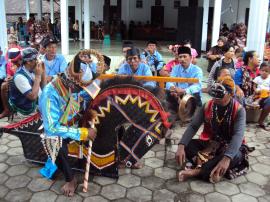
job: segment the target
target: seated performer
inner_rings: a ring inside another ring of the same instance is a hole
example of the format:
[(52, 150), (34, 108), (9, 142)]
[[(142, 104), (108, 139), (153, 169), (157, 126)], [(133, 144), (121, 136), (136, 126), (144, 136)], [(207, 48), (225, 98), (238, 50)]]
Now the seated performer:
[(44, 62), (46, 70), (46, 74), (48, 82), (52, 80), (53, 76), (55, 76), (59, 73), (64, 72), (67, 67), (67, 63), (63, 55), (59, 54), (57, 54), (57, 43), (58, 43), (56, 39), (49, 36), (46, 36), (42, 41), (42, 45), (46, 50), (46, 52), (42, 60)]
[(162, 56), (156, 49), (157, 49), (157, 42), (155, 41), (149, 41), (145, 50), (142, 54), (141, 52), (141, 60), (145, 63), (150, 67), (153, 74), (154, 75), (158, 76), (159, 74), (159, 72), (162, 68), (164, 64)]
[[(82, 141), (90, 139), (94, 141), (96, 134), (95, 129), (91, 128), (80, 128), (74, 124), (75, 118), (79, 112), (80, 105), (78, 103), (80, 100), (79, 92), (82, 91), (82, 87), (88, 86), (91, 82), (91, 79), (85, 77), (85, 72), (81, 69), (83, 62), (83, 58), (80, 54), (77, 54), (64, 73), (58, 74), (56, 78), (45, 87), (39, 100), (39, 108), (41, 113), (44, 126), (45, 139), (54, 136), (62, 138), (62, 145), (58, 147), (59, 151), (55, 156), (51, 156), (52, 159), (56, 159), (55, 163), (59, 169), (63, 172), (66, 182), (62, 188), (64, 195), (69, 196), (73, 196), (77, 185), (77, 181), (74, 176), (74, 174), (68, 161), (68, 157), (67, 144), (72, 140)], [(88, 80), (83, 80), (84, 77)]]
[(27, 48), (22, 50), (22, 65), (19, 69), (15, 74), (10, 84), (9, 101), (9, 108), (13, 111), (19, 112), (22, 114), (27, 115), (35, 111), (37, 104), (37, 99), (41, 93), (41, 89), (46, 85), (46, 79), (45, 72), (43, 64), (37, 62), (38, 51), (33, 48)]
[[(192, 121), (184, 133), (179, 143), (178, 149), (176, 153), (176, 161), (182, 167), (187, 158), (188, 163), (185, 163), (192, 169), (186, 169), (179, 172), (178, 177), (179, 181), (183, 181), (190, 177), (199, 177), (206, 181), (217, 182), (224, 176), (231, 179), (244, 173), (248, 167), (247, 154), (248, 147), (243, 144), (244, 132), (246, 120), (246, 116), (245, 109), (235, 100), (233, 98), (235, 86), (234, 82), (230, 76), (223, 77), (219, 77), (217, 83), (213, 84), (211, 92), (212, 99), (206, 103), (203, 107), (198, 110)], [(204, 129), (199, 139), (192, 139), (202, 124), (204, 122)]]
[(203, 73), (200, 67), (196, 66), (191, 63), (192, 56), (191, 55), (191, 49), (187, 47), (178, 47), (178, 52), (180, 64), (175, 66), (172, 70), (171, 74), (169, 75), (172, 77), (195, 78), (199, 79), (198, 83), (191, 84), (187, 83), (178, 83), (168, 82), (166, 83), (166, 87), (172, 115), (177, 111), (178, 103), (179, 98), (181, 98), (186, 94), (190, 94), (194, 96), (196, 100), (196, 104), (200, 107), (202, 105), (201, 98), (201, 91), (202, 87), (201, 82), (203, 77)]
[[(152, 73), (149, 66), (141, 62), (139, 49), (135, 48), (134, 48), (127, 50), (127, 55), (126, 57), (127, 63), (125, 63), (119, 68), (118, 73), (119, 74), (127, 75), (146, 76), (152, 76)], [(156, 86), (155, 82), (150, 81), (144, 83), (144, 86), (149, 86), (154, 87)]]

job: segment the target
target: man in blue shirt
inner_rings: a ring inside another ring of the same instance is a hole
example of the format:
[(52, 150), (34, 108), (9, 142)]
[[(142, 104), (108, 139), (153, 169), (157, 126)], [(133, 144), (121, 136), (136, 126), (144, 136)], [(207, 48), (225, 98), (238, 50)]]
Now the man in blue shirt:
[(155, 41), (150, 41), (147, 43), (147, 47), (146, 49), (141, 55), (141, 60), (145, 63), (149, 65), (154, 75), (159, 75), (159, 71), (161, 70), (164, 65), (163, 59), (162, 56), (156, 49), (157, 42)]
[(44, 62), (46, 71), (47, 80), (48, 82), (52, 80), (53, 76), (57, 75), (59, 73), (64, 72), (67, 67), (67, 63), (63, 55), (59, 54), (57, 54), (57, 43), (56, 39), (52, 38), (49, 36), (48, 36), (42, 40), (42, 45), (46, 50), (46, 52), (42, 60)]
[[(139, 49), (135, 48), (133, 48), (127, 51), (127, 55), (126, 57), (127, 63), (122, 64), (118, 71), (118, 74), (130, 75), (143, 76), (152, 76), (152, 73), (149, 66), (141, 62)], [(144, 86), (149, 86), (154, 87), (156, 86), (155, 82), (150, 81), (144, 83)]]
[(178, 83), (170, 82), (166, 83), (166, 88), (168, 91), (168, 100), (171, 104), (171, 106), (172, 112), (177, 110), (178, 102), (179, 97), (183, 97), (186, 94), (190, 94), (194, 96), (195, 97), (197, 106), (202, 106), (201, 95), (202, 86), (201, 82), (203, 77), (203, 73), (200, 67), (196, 66), (191, 63), (192, 58), (191, 53), (191, 49), (187, 47), (178, 47), (178, 52), (180, 64), (173, 67), (170, 77), (194, 78), (200, 79), (198, 83)]

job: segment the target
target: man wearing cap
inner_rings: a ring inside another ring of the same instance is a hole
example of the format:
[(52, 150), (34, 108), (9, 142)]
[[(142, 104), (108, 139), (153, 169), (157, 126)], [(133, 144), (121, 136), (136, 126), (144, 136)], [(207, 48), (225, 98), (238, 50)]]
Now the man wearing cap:
[(159, 72), (162, 68), (164, 64), (162, 56), (156, 49), (157, 43), (156, 41), (148, 41), (147, 46), (145, 50), (141, 55), (141, 60), (145, 63), (150, 66), (151, 70), (153, 73), (153, 74), (158, 76), (159, 74)]
[[(132, 48), (127, 51), (127, 55), (126, 57), (127, 63), (125, 63), (119, 68), (118, 73), (119, 74), (127, 75), (144, 76), (152, 76), (152, 73), (149, 66), (146, 64), (141, 62), (140, 56), (140, 52), (138, 48)], [(155, 82), (150, 81), (144, 83), (144, 86), (156, 87), (156, 86)]]
[[(68, 157), (67, 144), (72, 140), (81, 141), (90, 140), (88, 139), (94, 140), (96, 136), (95, 128), (84, 128), (76, 126), (73, 119), (78, 115), (80, 108), (79, 101), (80, 103), (80, 98), (79, 94), (82, 90), (82, 88), (88, 86), (92, 81), (86, 74), (88, 73), (82, 69), (84, 62), (84, 56), (82, 53), (78, 53), (71, 62), (65, 72), (59, 74), (45, 87), (39, 100), (39, 108), (41, 113), (44, 126), (45, 139), (52, 137), (60, 137), (62, 146), (59, 148), (59, 152), (55, 154), (53, 158), (57, 160), (54, 162), (63, 173), (66, 181), (62, 188), (64, 195), (69, 196), (73, 196), (77, 185), (77, 181), (74, 176), (74, 174), (68, 161)], [(46, 177), (49, 176), (42, 174)]]
[(17, 70), (10, 84), (9, 101), (9, 106), (12, 111), (16, 111), (22, 114), (27, 115), (35, 111), (37, 104), (37, 99), (41, 93), (41, 89), (46, 85), (46, 79), (44, 67), (43, 63), (37, 63), (37, 59), (38, 51), (33, 48), (27, 48), (22, 50), (22, 64), (21, 68)]
[(168, 96), (168, 100), (170, 104), (170, 108), (172, 109), (171, 113), (173, 114), (177, 111), (178, 107), (178, 101), (179, 97), (182, 98), (185, 94), (189, 94), (194, 96), (196, 100), (196, 104), (200, 107), (202, 105), (201, 98), (201, 92), (202, 86), (201, 82), (203, 77), (203, 73), (200, 67), (197, 66), (191, 63), (192, 58), (191, 53), (191, 49), (188, 47), (179, 47), (178, 50), (179, 62), (180, 64), (173, 67), (170, 77), (194, 78), (196, 78), (200, 81), (197, 83), (181, 83), (167, 82), (166, 85), (167, 92)]
[(52, 80), (53, 76), (57, 75), (59, 73), (64, 72), (67, 67), (67, 63), (63, 55), (59, 54), (57, 54), (57, 41), (56, 39), (49, 36), (47, 37), (45, 37), (42, 41), (42, 45), (46, 50), (46, 52), (42, 60), (44, 62), (46, 71), (47, 80), (50, 81)]
[[(179, 181), (183, 181), (190, 177), (199, 177), (204, 180), (214, 183), (219, 181), (224, 176), (230, 179), (234, 178), (242, 174), (245, 169), (248, 168), (248, 163), (246, 159), (247, 152), (247, 148), (243, 143), (246, 118), (245, 109), (235, 100), (233, 98), (235, 86), (233, 79), (229, 76), (222, 77), (219, 77), (217, 83), (213, 84), (211, 91), (211, 95), (213, 98), (205, 104), (197, 112), (192, 121), (184, 133), (179, 143), (178, 149), (176, 153), (176, 161), (181, 166), (189, 165), (192, 169), (180, 171), (178, 177)], [(192, 139), (202, 124), (204, 122), (204, 129), (200, 136), (200, 139)]]
[(8, 97), (9, 85), (9, 84), (17, 70), (21, 65), (22, 62), (21, 51), (19, 48), (10, 48), (7, 53), (8, 57), (8, 63), (6, 64), (5, 71), (6, 76), (1, 86), (1, 100), (3, 108), (3, 112), (0, 114), (0, 118), (2, 118), (8, 115), (9, 115)]

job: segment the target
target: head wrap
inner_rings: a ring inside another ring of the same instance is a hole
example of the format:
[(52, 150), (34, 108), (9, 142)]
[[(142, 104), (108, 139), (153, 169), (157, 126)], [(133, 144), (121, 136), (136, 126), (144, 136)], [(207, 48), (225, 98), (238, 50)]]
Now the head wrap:
[(222, 84), (225, 88), (230, 94), (234, 95), (235, 89), (235, 85), (234, 80), (230, 77), (232, 76), (222, 76), (224, 77), (219, 77), (217, 80), (218, 83)]
[(235, 87), (235, 85), (233, 79), (229, 76), (225, 76), (223, 77), (219, 77), (216, 83), (215, 83), (211, 86), (210, 95), (216, 99), (221, 99), (226, 95), (224, 94), (230, 93), (228, 94), (234, 95)]
[(128, 50), (126, 55), (127, 57), (132, 56), (139, 56), (140, 54), (140, 53), (139, 49), (134, 47), (134, 48)]
[(178, 55), (183, 54), (189, 54), (191, 57), (191, 49), (189, 47), (181, 46), (178, 48)]
[(21, 50), (18, 48), (12, 48), (8, 50), (8, 58), (11, 62), (15, 62), (22, 58), (21, 54)]
[(22, 50), (22, 59), (24, 62), (29, 61), (36, 59), (38, 55), (38, 51), (34, 48), (26, 48)]

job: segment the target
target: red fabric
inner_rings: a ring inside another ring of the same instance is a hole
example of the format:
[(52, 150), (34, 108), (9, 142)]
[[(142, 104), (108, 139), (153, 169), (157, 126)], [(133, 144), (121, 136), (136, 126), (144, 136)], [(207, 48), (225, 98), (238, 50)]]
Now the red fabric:
[(5, 129), (15, 129), (24, 125), (30, 122), (39, 120), (41, 117), (40, 113), (39, 112), (19, 122), (11, 124), (8, 125), (3, 127)]
[(247, 69), (251, 78), (253, 79), (260, 75), (260, 72), (258, 67), (256, 67), (256, 69), (255, 73), (253, 72), (249, 66), (246, 66)]
[[(210, 122), (211, 120), (212, 113), (213, 99), (211, 99), (206, 105), (206, 107), (204, 111), (205, 119), (204, 124), (204, 128), (199, 138), (202, 140), (207, 141), (211, 139), (213, 135), (213, 133)], [(236, 115), (240, 106), (239, 102), (237, 102), (235, 101), (234, 103), (232, 115), (232, 122), (234, 122)], [(243, 139), (243, 143), (246, 143), (245, 138)]]
[(165, 127), (169, 128), (171, 125), (172, 124), (168, 122), (168, 118), (169, 114), (165, 112), (163, 108), (159, 102), (153, 95), (153, 94), (145, 90), (136, 89), (127, 87), (128, 88), (114, 88), (110, 89), (99, 95), (93, 101), (91, 106), (94, 107), (98, 105), (102, 100), (107, 99), (108, 96), (117, 95), (125, 95), (140, 96), (147, 100), (152, 107), (159, 112), (162, 120)]

